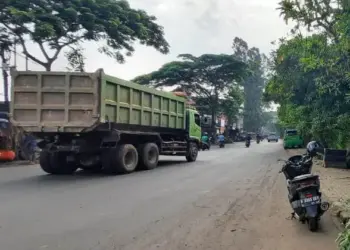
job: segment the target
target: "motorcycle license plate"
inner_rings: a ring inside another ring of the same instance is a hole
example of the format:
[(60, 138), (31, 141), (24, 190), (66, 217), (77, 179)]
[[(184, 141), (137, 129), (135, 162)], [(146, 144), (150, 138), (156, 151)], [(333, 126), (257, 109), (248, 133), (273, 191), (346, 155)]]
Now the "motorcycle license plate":
[(318, 196), (314, 196), (312, 197), (304, 198), (300, 200), (301, 204), (302, 207), (306, 207), (318, 204), (322, 203), (321, 202), (320, 197)]

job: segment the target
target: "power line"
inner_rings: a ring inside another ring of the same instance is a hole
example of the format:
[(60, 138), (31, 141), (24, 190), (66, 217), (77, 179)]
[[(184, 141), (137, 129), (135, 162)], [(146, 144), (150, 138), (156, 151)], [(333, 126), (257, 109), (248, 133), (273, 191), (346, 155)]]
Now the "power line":
[[(11, 52), (16, 53), (14, 54), (20, 56), (20, 57), (25, 59), (26, 60), (31, 59), (29, 58), (26, 56), (25, 55), (25, 54), (18, 53), (17, 51), (13, 50), (10, 49)], [(30, 61), (39, 66), (43, 66), (42, 65), (32, 60)]]

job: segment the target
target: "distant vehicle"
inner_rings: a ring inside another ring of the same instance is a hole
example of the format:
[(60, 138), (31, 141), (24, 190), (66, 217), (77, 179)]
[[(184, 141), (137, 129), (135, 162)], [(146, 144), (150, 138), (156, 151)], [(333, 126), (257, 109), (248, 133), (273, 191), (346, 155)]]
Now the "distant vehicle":
[(284, 135), (284, 139), (283, 143), (284, 149), (293, 148), (299, 148), (303, 147), (304, 143), (304, 141), (302, 137), (301, 137), (296, 129), (286, 129)]
[(274, 141), (278, 142), (279, 138), (276, 134), (277, 133), (270, 133), (267, 138), (268, 142)]

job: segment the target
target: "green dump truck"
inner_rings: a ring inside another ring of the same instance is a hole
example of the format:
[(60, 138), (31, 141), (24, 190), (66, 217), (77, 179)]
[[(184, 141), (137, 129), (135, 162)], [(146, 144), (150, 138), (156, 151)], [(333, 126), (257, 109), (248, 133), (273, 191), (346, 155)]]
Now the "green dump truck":
[(78, 168), (95, 171), (101, 171), (107, 174), (125, 174), (133, 172), (136, 168), (151, 169), (157, 167), (159, 155), (185, 156), (188, 162), (196, 161), (200, 145), (201, 130), (200, 123), (200, 117), (197, 111), (186, 104), (187, 100), (172, 93), (164, 92), (113, 77), (106, 74), (101, 69), (93, 73), (60, 72), (12, 71), (12, 94), (10, 110), (10, 119), (13, 124), (41, 139), (38, 145), (41, 149), (40, 162), (41, 168), (46, 172), (52, 174), (73, 174)]

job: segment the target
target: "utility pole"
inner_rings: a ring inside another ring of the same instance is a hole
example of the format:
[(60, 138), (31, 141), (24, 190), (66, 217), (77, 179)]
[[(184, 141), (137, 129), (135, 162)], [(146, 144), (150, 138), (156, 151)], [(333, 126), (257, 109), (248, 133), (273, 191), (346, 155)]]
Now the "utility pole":
[(26, 67), (25, 65), (26, 71), (28, 71), (28, 58), (29, 57), (25, 56), (25, 60), (26, 64), (25, 63)]
[(13, 43), (14, 49), (14, 68), (17, 69), (17, 51), (16, 46), (17, 48), (16, 44), (17, 40), (16, 42), (16, 37), (14, 40), (14, 45)]

